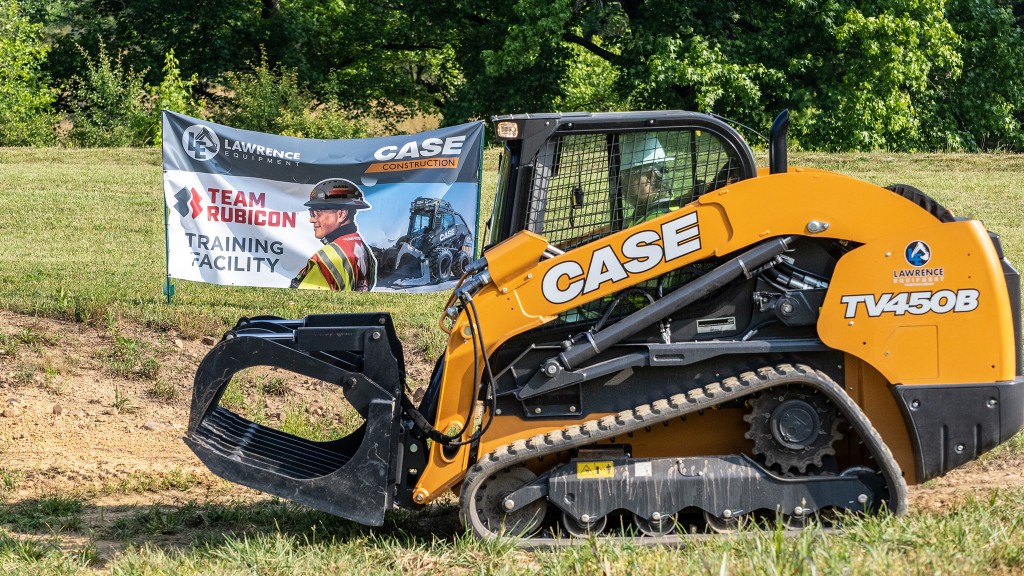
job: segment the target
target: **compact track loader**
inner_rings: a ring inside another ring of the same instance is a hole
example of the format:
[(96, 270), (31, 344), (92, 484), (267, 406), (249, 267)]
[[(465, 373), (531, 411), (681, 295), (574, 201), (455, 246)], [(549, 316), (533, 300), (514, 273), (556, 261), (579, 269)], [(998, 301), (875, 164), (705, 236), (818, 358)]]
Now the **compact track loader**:
[[(207, 356), (197, 371), (186, 442), (210, 469), (226, 479), (369, 525), (380, 525), (388, 508), (421, 508), (452, 489), (459, 497), (462, 521), (481, 539), (511, 534), (533, 543), (595, 534), (660, 542), (690, 531), (726, 532), (752, 521), (778, 521), (797, 528), (813, 517), (829, 523), (838, 511), (867, 514), (906, 511), (907, 488), (958, 467), (1018, 433), (1024, 420), (1019, 274), (1004, 257), (999, 238), (976, 220), (958, 218), (911, 185), (882, 187), (826, 171), (788, 166), (785, 143), (788, 115), (779, 115), (769, 137), (769, 167), (759, 169), (744, 138), (717, 117), (687, 112), (513, 115), (494, 118), (497, 137), (506, 144), (484, 257), (469, 264), (440, 319), (450, 338), (418, 406), (407, 398), (403, 351), (389, 314), (323, 314), (297, 320), (263, 317), (241, 320)], [(224, 389), (239, 370), (266, 365), (308, 377), (340, 390), (360, 416), (361, 427), (338, 440), (316, 442), (249, 421), (220, 404)]]
[(421, 197), (414, 200), (410, 206), (408, 231), (392, 247), (379, 251), (376, 258), (381, 264), (381, 275), (377, 285), (386, 284), (402, 287), (420, 286), (432, 283), (445, 282), (461, 276), (470, 262), (473, 249), (473, 234), (460, 214), (445, 200)]

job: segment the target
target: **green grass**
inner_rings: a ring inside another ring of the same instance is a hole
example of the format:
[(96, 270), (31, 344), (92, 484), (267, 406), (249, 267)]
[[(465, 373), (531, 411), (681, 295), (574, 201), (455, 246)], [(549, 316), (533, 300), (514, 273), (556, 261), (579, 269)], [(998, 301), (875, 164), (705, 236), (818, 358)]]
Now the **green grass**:
[(20, 342), (17, 337), (0, 333), (0, 354), (11, 357), (16, 356), (20, 346)]
[(35, 499), (23, 501), (0, 508), (0, 525), (9, 525), (12, 529), (22, 532), (64, 532), (75, 531), (81, 528), (82, 522), (83, 500), (75, 496), (64, 494), (56, 494)]
[(363, 424), (363, 419), (350, 406), (339, 415), (340, 421), (335, 421), (327, 417), (308, 414), (307, 405), (303, 402), (290, 401), (286, 403), (278, 429), (284, 432), (315, 441), (326, 441), (343, 438)]
[[(311, 313), (393, 311), (399, 333), (417, 337), (404, 340), (409, 353), (433, 360), (443, 348), (445, 339), (435, 324), (448, 294), (358, 294), (216, 286), (177, 280), (174, 301), (168, 306), (160, 289), (165, 277), (162, 186), (159, 151), (147, 149), (68, 150), (60, 149), (0, 149), (0, 228), (6, 232), (0, 247), (0, 307), (21, 312), (101, 324), (111, 317), (136, 322), (158, 331), (175, 331), (187, 337), (218, 336), (240, 317), (261, 314), (300, 317)], [(829, 155), (793, 153), (790, 163), (834, 170), (882, 185), (899, 182), (917, 186), (959, 214), (982, 218), (990, 229), (999, 232), (1011, 261), (1024, 262), (1024, 188), (1021, 184), (1024, 158), (1012, 155), (858, 154)], [(497, 149), (486, 152), (480, 224), (488, 218), (496, 184)], [(7, 338), (0, 343), (3, 354), (11, 354)]]
[(1020, 455), (1024, 454), (1024, 432), (1020, 432), (1006, 442), (997, 446), (987, 453), (982, 456), (983, 460), (998, 458), (1004, 455)]
[(39, 368), (33, 363), (19, 363), (16, 368), (13, 379), (15, 384), (21, 386), (27, 386), (33, 383), (35, 379), (35, 375)]
[(896, 183), (912, 185), (920, 189), (944, 205), (957, 216), (966, 216), (981, 219), (990, 230), (1000, 234), (1007, 256), (1019, 269), (1024, 263), (1024, 160), (1024, 156), (1009, 154), (891, 154), (884, 153), (823, 154), (800, 153), (791, 155), (790, 164), (831, 170), (884, 186)]
[(113, 406), (120, 413), (128, 414), (133, 413), (138, 409), (131, 397), (129, 396), (119, 388), (115, 388), (115, 396)]
[(104, 482), (101, 492), (106, 495), (121, 494), (135, 494), (151, 492), (160, 492), (169, 490), (186, 491), (198, 485), (201, 481), (196, 475), (184, 472), (178, 468), (170, 471), (161, 473), (137, 472), (125, 477), (114, 480), (108, 480)]
[(151, 398), (165, 402), (170, 402), (176, 399), (179, 395), (179, 391), (174, 383), (163, 379), (161, 379), (154, 382), (151, 387), (147, 390), (147, 395)]
[(0, 503), (4, 502), (4, 496), (6, 492), (16, 489), (20, 483), (23, 475), (19, 470), (11, 470), (6, 468), (0, 467)]
[(70, 553), (63, 551), (55, 539), (42, 540), (33, 538), (17, 537), (7, 534), (0, 528), (0, 574), (34, 574), (52, 576), (77, 574), (88, 567), (95, 558), (95, 549), (90, 546), (84, 547), (80, 552)]
[(224, 406), (244, 417), (259, 424), (268, 424), (274, 418), (273, 427), (290, 434), (317, 441), (326, 441), (344, 437), (362, 425), (364, 420), (343, 397), (339, 389), (323, 382), (315, 395), (322, 400), (331, 401), (329, 408), (320, 407), (319, 412), (305, 397), (290, 392), (288, 381), (283, 378), (270, 375), (263, 367), (238, 372), (226, 387), (220, 402)]
[(139, 363), (141, 362), (141, 344), (134, 339), (116, 334), (115, 340), (107, 355), (108, 365), (113, 374), (122, 378), (129, 378), (133, 376)]
[[(846, 520), (844, 532), (825, 532), (813, 526), (794, 536), (770, 529), (755, 529), (730, 538), (694, 539), (677, 549), (591, 541), (572, 548), (534, 552), (518, 549), (507, 541), (479, 542), (460, 533), (453, 523), (455, 511), (451, 506), (437, 506), (425, 513), (427, 524), (406, 513), (389, 514), (382, 528), (373, 529), (276, 500), (247, 504), (156, 506), (142, 508), (114, 522), (100, 537), (136, 543), (112, 560), (107, 569), (112, 574), (178, 574), (182, 575), (259, 574), (623, 574), (675, 575), (680, 574), (795, 574), (1018, 574), (1024, 562), (1024, 490), (1001, 492), (984, 499), (970, 499), (941, 513), (911, 513), (906, 516)], [(25, 546), (0, 538), (0, 567), (5, 554), (21, 556), (15, 566), (58, 561), (45, 545)], [(170, 537), (182, 544), (164, 548), (153, 543), (153, 539)], [(81, 554), (67, 554), (68, 566), (82, 565)]]
[[(441, 332), (433, 328), (448, 294), (360, 294), (218, 286), (176, 280), (176, 294), (170, 306), (160, 291), (165, 278), (163, 195), (159, 150), (143, 149), (73, 150), (59, 149), (0, 149), (0, 228), (6, 236), (0, 246), (0, 307), (24, 313), (63, 318), (100, 325), (110, 316), (142, 324), (156, 331), (177, 331), (186, 337), (219, 336), (240, 317), (268, 314), (290, 317), (329, 312), (403, 311), (395, 316), (399, 331), (419, 330), (424, 337), (407, 344), (412, 352), (435, 358), (445, 345)], [(489, 174), (483, 188), (493, 197), (494, 181)], [(481, 210), (481, 221), (489, 215), (489, 204)], [(487, 153), (492, 165), (496, 160), (496, 152)]]
[(31, 328), (24, 328), (13, 334), (0, 334), (0, 355), (15, 357), (23, 346), (25, 346), (37, 353), (42, 350), (44, 346), (56, 344), (60, 337), (36, 331)]

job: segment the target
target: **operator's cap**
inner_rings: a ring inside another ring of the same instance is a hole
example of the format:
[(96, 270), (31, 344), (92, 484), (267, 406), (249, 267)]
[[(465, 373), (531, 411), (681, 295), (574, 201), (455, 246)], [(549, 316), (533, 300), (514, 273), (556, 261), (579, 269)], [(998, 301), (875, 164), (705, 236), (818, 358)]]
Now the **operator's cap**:
[(619, 145), (620, 153), (620, 170), (629, 170), (641, 166), (653, 166), (662, 165), (674, 159), (667, 156), (655, 133), (629, 133), (621, 136)]
[(372, 207), (365, 201), (363, 193), (355, 184), (345, 179), (331, 178), (322, 181), (315, 185), (310, 193), (309, 200), (303, 204), (312, 209), (367, 209)]

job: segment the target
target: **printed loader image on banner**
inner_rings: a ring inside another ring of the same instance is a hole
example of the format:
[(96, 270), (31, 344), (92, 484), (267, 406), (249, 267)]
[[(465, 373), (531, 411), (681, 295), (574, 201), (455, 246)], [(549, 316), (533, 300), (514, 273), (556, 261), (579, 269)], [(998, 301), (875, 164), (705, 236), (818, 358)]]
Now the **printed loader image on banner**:
[(353, 140), (321, 140), (287, 137), (242, 130), (163, 111), (163, 157), (165, 201), (168, 209), (167, 229), (168, 275), (172, 278), (227, 285), (361, 291), (429, 291), (450, 289), (474, 257), (482, 150), (483, 122), (471, 123), (410, 135)]

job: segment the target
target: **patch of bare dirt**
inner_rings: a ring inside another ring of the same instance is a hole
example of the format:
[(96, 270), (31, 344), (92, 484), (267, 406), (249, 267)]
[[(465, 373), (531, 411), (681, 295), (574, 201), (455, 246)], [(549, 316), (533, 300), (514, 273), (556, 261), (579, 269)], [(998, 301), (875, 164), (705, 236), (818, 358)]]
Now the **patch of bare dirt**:
[(181, 441), (187, 419), (192, 373), (209, 346), (170, 334), (151, 335), (120, 326), (114, 329), (124, 338), (119, 345), (111, 330), (0, 311), (0, 460), (0, 468), (17, 476), (14, 493), (79, 491), (146, 475), (172, 473), (204, 475), (206, 470)]
[[(124, 325), (98, 327), (0, 311), (0, 468), (17, 478), (6, 497), (73, 491), (125, 492), (154, 488), (153, 482), (181, 483), (181, 477), (223, 490), (224, 483), (214, 478), (182, 441), (187, 423), (194, 374), (199, 363), (215, 342), (211, 339), (189, 340), (172, 333), (155, 333)], [(269, 391), (273, 371), (252, 371), (248, 377), (250, 384), (261, 383), (268, 391), (259, 398), (261, 412), (273, 423), (280, 423), (290, 410), (303, 412), (314, 422), (345, 408), (334, 405), (344, 403), (342, 395), (310, 379), (283, 379), (287, 392)], [(410, 385), (423, 385), (429, 377), (431, 364), (415, 357), (406, 359)]]
[(953, 470), (941, 477), (911, 488), (909, 494), (910, 509), (916, 511), (936, 511), (948, 510), (950, 506), (963, 502), (971, 497), (984, 498), (999, 490), (1008, 490), (1024, 488), (1024, 455), (1005, 453), (985, 457)]
[[(200, 362), (215, 343), (212, 339), (190, 340), (173, 333), (156, 333), (125, 324), (94, 326), (0, 311), (0, 506), (35, 502), (64, 495), (83, 502), (80, 528), (56, 534), (59, 545), (66, 550), (94, 549), (98, 569), (131, 542), (111, 540), (111, 528), (119, 521), (155, 507), (171, 510), (192, 504), (251, 503), (268, 496), (220, 479), (207, 470), (182, 441), (188, 418), (194, 374)], [(343, 397), (306, 378), (286, 382), (287, 391), (267, 392), (246, 400), (245, 409), (258, 409), (276, 426), (291, 410), (297, 410), (309, 421), (322, 422), (326, 432), (336, 432), (330, 421)], [(147, 541), (161, 547), (176, 547), (186, 535), (144, 535)], [(55, 533), (46, 530), (15, 533), (18, 537), (51, 540)], [(249, 374), (248, 384), (265, 384), (274, 374)], [(431, 368), (416, 366), (418, 375)]]

